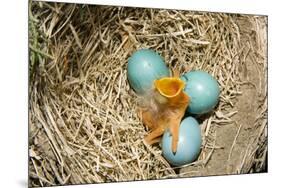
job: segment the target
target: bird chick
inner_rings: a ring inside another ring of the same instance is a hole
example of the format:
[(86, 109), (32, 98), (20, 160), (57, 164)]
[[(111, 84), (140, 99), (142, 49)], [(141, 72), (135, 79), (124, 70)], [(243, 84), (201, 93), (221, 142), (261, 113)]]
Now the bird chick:
[(141, 108), (139, 114), (145, 126), (150, 130), (149, 134), (145, 138), (145, 140), (149, 145), (159, 142), (166, 129), (170, 129), (169, 130), (172, 136), (172, 151), (176, 154), (179, 132), (179, 127), (182, 119), (185, 113), (185, 111), (189, 103), (189, 98), (183, 91), (185, 84), (179, 77), (165, 77), (154, 81), (154, 87), (150, 93), (145, 96), (145, 101), (149, 101)]

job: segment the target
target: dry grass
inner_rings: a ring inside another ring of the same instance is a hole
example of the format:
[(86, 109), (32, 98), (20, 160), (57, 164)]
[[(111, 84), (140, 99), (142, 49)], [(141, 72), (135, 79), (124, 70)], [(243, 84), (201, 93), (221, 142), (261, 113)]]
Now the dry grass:
[[(207, 166), (212, 154), (222, 147), (216, 145), (216, 130), (235, 122), (232, 118), (237, 112), (234, 108), (238, 96), (243, 95), (242, 86), (248, 84), (257, 87), (259, 107), (256, 122), (252, 127), (254, 135), (249, 141), (248, 145), (234, 171), (230, 171), (225, 173), (245, 173), (261, 171), (264, 167), (267, 145), (267, 126), (266, 33), (264, 17), (258, 17), (242, 15), (232, 15), (221, 13), (206, 13), (183, 11), (82, 5), (38, 2), (31, 2), (29, 18), (30, 77), (29, 92), (29, 122), (30, 186), (41, 186), (63, 184), (74, 184), (153, 179), (172, 177), (188, 177), (196, 175), (191, 171), (178, 171), (170, 166), (161, 155), (159, 146), (148, 146), (143, 142), (143, 138), (147, 133), (136, 114), (136, 95), (129, 86), (126, 75), (127, 58), (136, 50), (140, 48), (152, 48), (162, 55), (169, 67), (178, 69), (181, 73), (194, 69), (204, 70), (216, 77), (219, 82), (221, 90), (220, 102), (214, 112), (200, 118), (203, 140), (202, 151), (199, 158), (195, 163), (187, 165), (198, 169)], [(259, 84), (252, 83), (240, 76), (250, 52), (252, 54), (261, 79)], [(238, 19), (245, 19), (254, 26), (252, 30), (256, 39), (243, 42), (241, 31), (237, 24)], [(233, 142), (230, 152), (225, 153), (230, 161), (233, 156), (232, 151), (235, 145), (242, 126), (238, 125), (239, 129)]]

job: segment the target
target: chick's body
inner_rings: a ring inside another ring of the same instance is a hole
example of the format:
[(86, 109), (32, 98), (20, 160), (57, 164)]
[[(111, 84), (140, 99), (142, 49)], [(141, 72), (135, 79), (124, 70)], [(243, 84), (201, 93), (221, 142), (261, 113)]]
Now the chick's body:
[(182, 118), (189, 103), (189, 97), (183, 92), (184, 84), (181, 80), (176, 77), (169, 77), (158, 80), (156, 80), (154, 84), (155, 87), (148, 97), (146, 97), (146, 100), (149, 101), (142, 109), (140, 114), (143, 122), (151, 132), (145, 137), (145, 141), (149, 144), (153, 144), (159, 142), (166, 129), (170, 129), (169, 130), (172, 136), (172, 151), (176, 153), (179, 131), (179, 126)]

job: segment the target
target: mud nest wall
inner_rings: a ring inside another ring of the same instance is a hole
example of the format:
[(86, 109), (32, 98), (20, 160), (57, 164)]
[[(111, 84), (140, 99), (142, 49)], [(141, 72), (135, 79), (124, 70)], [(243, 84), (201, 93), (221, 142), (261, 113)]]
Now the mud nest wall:
[[(153, 9), (38, 2), (30, 2), (29, 9), (29, 156), (29, 186), (42, 186), (139, 180), (230, 174), (241, 174), (267, 171), (267, 18), (263, 16)], [(191, 164), (173, 169), (162, 156), (159, 145), (149, 146), (144, 143), (143, 138), (147, 133), (136, 112), (136, 95), (127, 82), (126, 69), (128, 57), (136, 50), (142, 48), (150, 48), (162, 55), (167, 65), (183, 73), (192, 70), (206, 70), (218, 80), (221, 91), (220, 102), (213, 112), (199, 117), (203, 140), (202, 149), (198, 160)]]

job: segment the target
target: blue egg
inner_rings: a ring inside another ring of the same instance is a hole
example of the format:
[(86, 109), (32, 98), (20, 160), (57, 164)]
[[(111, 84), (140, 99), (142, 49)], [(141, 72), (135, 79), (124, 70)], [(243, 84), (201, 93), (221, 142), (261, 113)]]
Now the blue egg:
[(129, 58), (128, 63), (127, 72), (128, 80), (131, 86), (136, 92), (138, 94), (144, 94), (144, 93), (152, 88), (154, 80), (164, 77), (166, 77), (170, 75), (170, 74), (169, 70), (164, 61), (162, 57), (154, 51), (149, 49), (142, 49), (133, 53), (131, 57)]
[(166, 130), (162, 138), (161, 146), (162, 148), (162, 153), (166, 160), (171, 164), (175, 166), (179, 166), (187, 164), (192, 162), (196, 160), (200, 152), (200, 148), (202, 143), (201, 132), (199, 124), (196, 119), (190, 116), (186, 118), (181, 122), (179, 132), (179, 137), (176, 154), (175, 152), (175, 155), (172, 150), (172, 136), (169, 131), (170, 130)]
[(186, 82), (186, 86), (184, 90), (186, 93), (190, 98), (190, 103), (188, 107), (187, 111), (193, 114), (201, 114), (206, 113), (212, 110), (217, 104), (219, 100), (220, 91), (218, 82), (215, 78), (206, 72), (202, 71), (191, 71), (181, 76), (181, 79)]

